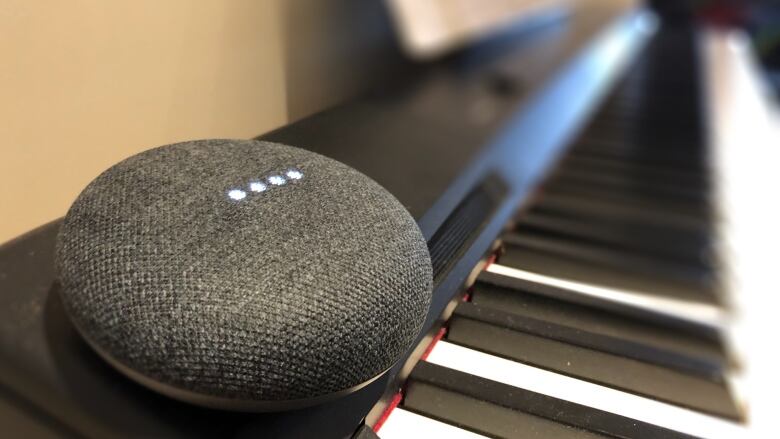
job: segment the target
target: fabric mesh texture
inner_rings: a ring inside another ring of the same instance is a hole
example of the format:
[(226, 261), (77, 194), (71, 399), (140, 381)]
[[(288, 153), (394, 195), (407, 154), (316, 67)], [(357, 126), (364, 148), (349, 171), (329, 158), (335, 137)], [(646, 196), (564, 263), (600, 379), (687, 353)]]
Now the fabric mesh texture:
[[(334, 160), (301, 149), (261, 141), (205, 140), (164, 146), (132, 156), (104, 172), (81, 193), (66, 215), (58, 240), (57, 261), (65, 306), (75, 324), (90, 342), (113, 359), (155, 381), (208, 396), (257, 401), (305, 399), (341, 391), (372, 379), (395, 363), (418, 335), (429, 307), (432, 285), (431, 263), (424, 238), (410, 214), (389, 192), (361, 173)], [(267, 183), (266, 176), (279, 175), (291, 168), (299, 169), (304, 177), (277, 187)], [(248, 185), (254, 181), (265, 181), (269, 188), (263, 193), (251, 192)], [(247, 192), (243, 200), (232, 200), (227, 193), (234, 188)]]

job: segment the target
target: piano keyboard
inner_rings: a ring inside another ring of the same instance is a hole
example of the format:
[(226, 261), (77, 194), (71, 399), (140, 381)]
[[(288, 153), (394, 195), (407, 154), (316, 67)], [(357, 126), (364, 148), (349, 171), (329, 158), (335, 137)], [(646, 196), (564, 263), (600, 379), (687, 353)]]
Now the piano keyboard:
[(421, 437), (677, 437), (735, 438), (745, 434), (743, 410), (729, 383), (735, 363), (723, 342), (727, 316), (720, 287), (715, 238), (715, 214), (708, 144), (703, 120), (696, 38), (690, 29), (662, 28), (655, 35), (529, 205), (523, 207), (514, 224), (499, 238), (500, 250), (457, 305), (421, 361), (414, 366), (399, 397), (400, 403), (375, 429), (382, 438)]

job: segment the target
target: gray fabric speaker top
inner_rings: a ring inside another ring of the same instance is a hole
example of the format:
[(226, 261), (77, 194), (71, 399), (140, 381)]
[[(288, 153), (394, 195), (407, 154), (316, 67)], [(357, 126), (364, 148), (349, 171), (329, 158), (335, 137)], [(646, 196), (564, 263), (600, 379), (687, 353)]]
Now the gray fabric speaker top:
[(344, 391), (372, 380), (394, 364), (418, 335), (429, 307), (432, 285), (431, 265), (426, 243), (411, 215), (390, 193), (361, 173), (330, 158), (289, 146), (257, 141), (231, 140), (203, 140), (164, 146), (132, 156), (104, 172), (81, 193), (64, 219), (56, 252), (64, 305), (76, 326), (97, 351), (141, 382), (225, 401), (278, 401), (305, 400)]

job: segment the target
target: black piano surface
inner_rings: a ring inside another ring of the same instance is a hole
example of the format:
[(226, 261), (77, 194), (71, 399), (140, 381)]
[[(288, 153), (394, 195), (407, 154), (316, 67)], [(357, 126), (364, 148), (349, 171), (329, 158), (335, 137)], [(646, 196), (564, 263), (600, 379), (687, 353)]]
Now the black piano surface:
[[(549, 171), (618, 75), (649, 38), (640, 18), (642, 10), (590, 9), (587, 14), (554, 15), (530, 27), (514, 30), (442, 61), (419, 67), (413, 80), (346, 103), (261, 136), (265, 139), (291, 144), (330, 156), (362, 171), (390, 190), (415, 216), (431, 248), (436, 276), (433, 303), (421, 339), (430, 329), (480, 261), (486, 256), (515, 212)], [(127, 380), (101, 361), (81, 340), (62, 311), (53, 264), (53, 249), (59, 222), (53, 221), (0, 247), (0, 411), (7, 429), (59, 436), (94, 437), (138, 436), (149, 437), (312, 437), (350, 437), (374, 405), (395, 393), (396, 377), (402, 362), (384, 377), (348, 397), (316, 407), (291, 412), (260, 414), (231, 413), (194, 407), (161, 397)], [(623, 150), (605, 148), (605, 154), (629, 154)]]

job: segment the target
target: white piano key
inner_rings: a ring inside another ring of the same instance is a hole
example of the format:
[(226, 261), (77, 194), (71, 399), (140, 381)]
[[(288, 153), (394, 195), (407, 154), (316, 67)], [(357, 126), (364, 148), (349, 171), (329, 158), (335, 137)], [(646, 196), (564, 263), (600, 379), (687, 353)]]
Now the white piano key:
[(671, 318), (675, 320), (692, 323), (721, 332), (727, 323), (727, 316), (721, 308), (710, 304), (654, 295), (644, 292), (624, 290), (559, 278), (496, 264), (491, 264), (486, 271), (496, 274), (554, 288), (564, 293), (570, 297), (557, 297), (561, 299), (582, 296), (589, 303), (602, 302), (612, 305), (616, 305)]
[(780, 242), (777, 226), (780, 222), (780, 209), (776, 201), (780, 160), (780, 114), (777, 103), (766, 88), (755, 48), (749, 36), (739, 31), (729, 32), (711, 29), (702, 37), (704, 82), (707, 92), (709, 137), (712, 145), (711, 164), (714, 174), (719, 245), (718, 254), (729, 305), (734, 311), (734, 323), (727, 334), (731, 349), (737, 358), (736, 363), (744, 367), (738, 380), (732, 382), (737, 394), (747, 401), (749, 426), (754, 437), (771, 437), (777, 434), (776, 400), (780, 389), (776, 366), (780, 360), (780, 351), (770, 347), (776, 345), (777, 310), (780, 305), (780, 298), (776, 293), (780, 287), (777, 276), (776, 255)]
[(436, 344), (427, 359), (428, 362), (559, 399), (649, 423), (675, 431), (704, 438), (732, 438), (745, 436), (746, 430), (739, 424), (691, 410), (584, 381), (487, 354), (447, 342), (442, 342)]
[(389, 417), (381, 427), (377, 433), (381, 439), (410, 439), (420, 437), (458, 439), (477, 439), (486, 437), (431, 418), (426, 417), (400, 408), (395, 408), (391, 413)]

